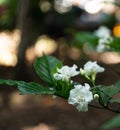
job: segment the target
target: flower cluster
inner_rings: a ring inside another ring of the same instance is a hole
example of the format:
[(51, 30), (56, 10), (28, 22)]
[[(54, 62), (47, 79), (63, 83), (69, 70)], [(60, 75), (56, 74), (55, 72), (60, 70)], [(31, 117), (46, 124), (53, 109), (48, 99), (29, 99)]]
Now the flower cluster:
[[(98, 65), (97, 62), (88, 61), (84, 66), (83, 69), (81, 67), (79, 71), (76, 69), (78, 68), (77, 65), (74, 64), (72, 67), (66, 66), (60, 67), (62, 68), (57, 69), (57, 72), (53, 74), (54, 79), (58, 81), (64, 81), (69, 82), (73, 85), (70, 86), (72, 86), (69, 91), (68, 103), (74, 105), (78, 110), (79, 111), (87, 111), (88, 109), (88, 103), (92, 101), (93, 99), (93, 94), (91, 90), (91, 88), (89, 84), (85, 83), (85, 84), (83, 87), (82, 85), (78, 83), (77, 85), (73, 83), (75, 82), (73, 80), (71, 83), (71, 78), (80, 74), (90, 80), (93, 84), (93, 86), (95, 81), (96, 75), (96, 74), (104, 71), (104, 68)], [(69, 86), (65, 86), (63, 87), (67, 87)]]
[(97, 48), (96, 46), (96, 50), (99, 52), (102, 52), (109, 49), (110, 48), (109, 44), (113, 39), (111, 35), (111, 31), (106, 27), (105, 26), (101, 26), (97, 29), (99, 30), (97, 30), (93, 33), (99, 38)]

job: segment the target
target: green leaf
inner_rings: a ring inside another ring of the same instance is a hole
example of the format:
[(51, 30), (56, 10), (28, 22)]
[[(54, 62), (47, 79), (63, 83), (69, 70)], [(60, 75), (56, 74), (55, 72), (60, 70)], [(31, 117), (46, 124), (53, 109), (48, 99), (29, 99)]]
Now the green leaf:
[(100, 97), (99, 96), (99, 101), (102, 105), (107, 106), (109, 102), (109, 98), (104, 92), (100, 91), (98, 93)]
[(114, 37), (113, 41), (110, 43), (111, 50), (113, 51), (120, 52), (120, 38), (118, 37)]
[(107, 130), (112, 129), (116, 127), (120, 127), (120, 115), (118, 116), (117, 116), (113, 118), (107, 122), (102, 126), (102, 130)]
[(97, 90), (96, 88), (98, 95), (99, 93), (100, 98), (99, 99), (100, 103), (104, 105), (105, 106), (107, 106), (113, 96), (117, 94), (119, 91), (120, 93), (120, 89), (116, 86), (115, 85), (107, 86), (100, 85), (95, 87), (99, 88)]
[(111, 99), (110, 102), (113, 103), (120, 103), (120, 98), (115, 98), (117, 99)]
[(23, 81), (10, 80), (0, 79), (0, 84), (2, 84), (10, 86), (18, 86), (16, 85), (21, 84), (25, 82)]
[(59, 60), (52, 56), (46, 56), (44, 53), (43, 56), (39, 58), (37, 58), (34, 64), (34, 69), (35, 67), (36, 72), (42, 80), (49, 84), (50, 85), (54, 85), (54, 80), (52, 74), (52, 73), (55, 69), (56, 68), (59, 66), (62, 66), (62, 64)]
[(114, 86), (116, 86), (119, 90), (120, 88), (120, 80), (116, 82)]
[(75, 37), (75, 40), (79, 43), (77, 44), (82, 44), (87, 43), (94, 47), (98, 44), (98, 37), (89, 32), (78, 32), (80, 33), (76, 33), (74, 37)]
[(21, 84), (21, 83), (18, 84), (18, 88), (20, 92), (20, 94), (54, 94), (54, 92), (55, 92), (53, 88), (50, 88), (42, 86), (40, 84), (33, 82), (28, 83), (24, 82), (24, 83)]
[(100, 88), (100, 92), (101, 91), (110, 98), (112, 98), (112, 96), (113, 96), (119, 92), (120, 92), (120, 88), (119, 88), (114, 85), (110, 85), (112, 86), (103, 86)]
[(56, 91), (52, 88), (45, 87), (37, 83), (33, 82), (28, 83), (23, 81), (8, 80), (0, 79), (0, 84), (2, 84), (10, 86), (17, 86), (17, 87), (20, 92), (20, 94), (54, 94), (55, 92)]

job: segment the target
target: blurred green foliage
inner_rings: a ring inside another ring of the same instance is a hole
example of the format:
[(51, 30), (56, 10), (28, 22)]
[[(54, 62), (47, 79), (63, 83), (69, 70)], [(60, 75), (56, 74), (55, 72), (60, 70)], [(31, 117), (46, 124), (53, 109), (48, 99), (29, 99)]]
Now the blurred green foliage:
[[(74, 46), (82, 50), (84, 47), (85, 45), (89, 51), (96, 51), (96, 49), (98, 45), (99, 37), (96, 36), (93, 32), (85, 31), (72, 31), (72, 40), (68, 42), (69, 45)], [(120, 54), (120, 37), (118, 37), (110, 36), (113, 38), (112, 41), (109, 42), (109, 49), (107, 50), (104, 51), (110, 51), (119, 52)]]
[(117, 128), (119, 128), (120, 126), (120, 115), (119, 115), (115, 117), (106, 122), (102, 127), (102, 130), (109, 130), (112, 129), (110, 130)]
[(15, 27), (15, 21), (17, 10), (17, 6), (16, 6), (18, 1), (16, 0), (0, 0), (0, 29), (11, 29)]

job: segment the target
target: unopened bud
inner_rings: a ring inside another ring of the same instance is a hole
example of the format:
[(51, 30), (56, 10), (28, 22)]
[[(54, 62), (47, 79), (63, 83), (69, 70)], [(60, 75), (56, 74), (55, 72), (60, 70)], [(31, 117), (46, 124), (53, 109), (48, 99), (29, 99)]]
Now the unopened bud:
[(98, 94), (94, 94), (94, 96), (93, 96), (95, 100), (99, 99), (99, 95)]
[(80, 70), (80, 74), (84, 76), (85, 76), (86, 73), (85, 72), (81, 67)]

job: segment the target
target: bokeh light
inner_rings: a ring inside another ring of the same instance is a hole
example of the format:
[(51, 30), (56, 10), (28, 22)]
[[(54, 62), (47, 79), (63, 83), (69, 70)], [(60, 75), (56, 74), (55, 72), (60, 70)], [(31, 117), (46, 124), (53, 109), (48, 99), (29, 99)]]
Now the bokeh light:
[(40, 8), (42, 12), (48, 12), (51, 8), (51, 3), (49, 1), (45, 0), (40, 0), (39, 5)]
[(21, 130), (58, 130), (56, 128), (45, 123), (41, 123), (37, 126), (24, 128)]
[(72, 0), (55, 0), (55, 10), (60, 13), (65, 13), (69, 11), (70, 11), (70, 10), (72, 7)]
[(55, 40), (52, 39), (45, 35), (43, 35), (39, 37), (38, 38), (35, 44), (36, 45), (34, 45), (31, 47), (27, 49), (26, 54), (26, 59), (31, 63), (32, 63), (35, 57), (43, 56), (42, 55), (43, 53), (51, 55), (49, 54), (51, 54), (55, 52), (57, 48), (57, 44)]
[(88, 1), (85, 6), (85, 9), (88, 13), (93, 14), (97, 13), (103, 8), (104, 4), (104, 3), (100, 2), (102, 1), (100, 0), (95, 1), (97, 0), (91, 0), (93, 1)]
[(93, 60), (94, 60), (105, 63), (106, 64), (116, 64), (120, 63), (120, 54), (116, 52), (105, 52), (101, 53), (93, 52), (89, 54), (89, 57)]
[(0, 33), (0, 65), (11, 66), (15, 66), (17, 63), (17, 48), (19, 44), (20, 40), (20, 32), (19, 30), (15, 30), (12, 32), (8, 31), (4, 31)]
[(113, 32), (114, 36), (119, 37), (120, 37), (120, 24), (116, 24), (113, 29)]

